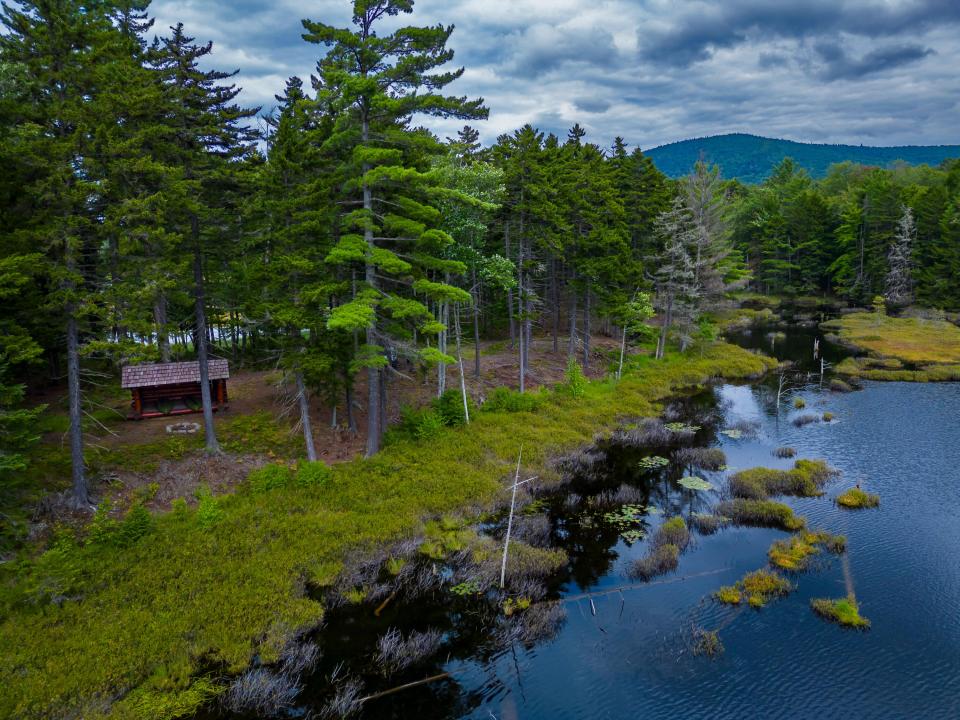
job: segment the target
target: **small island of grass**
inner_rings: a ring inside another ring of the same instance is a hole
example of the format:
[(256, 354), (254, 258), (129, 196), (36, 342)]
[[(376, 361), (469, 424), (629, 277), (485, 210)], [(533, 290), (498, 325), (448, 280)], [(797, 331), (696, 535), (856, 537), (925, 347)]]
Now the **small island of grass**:
[(945, 320), (916, 318), (896, 318), (877, 313), (862, 312), (849, 314), (839, 319), (824, 323), (821, 327), (834, 333), (841, 343), (866, 352), (870, 357), (848, 358), (836, 366), (837, 372), (848, 377), (873, 380), (929, 382), (960, 380), (960, 328)]
[(878, 495), (866, 492), (857, 487), (845, 491), (839, 495), (836, 499), (837, 504), (845, 508), (854, 509), (877, 508), (881, 502)]
[(733, 586), (723, 586), (714, 595), (716, 600), (725, 604), (738, 605), (745, 600), (751, 607), (760, 608), (766, 605), (770, 600), (787, 595), (794, 589), (792, 583), (777, 573), (762, 569), (747, 574)]
[(811, 606), (814, 612), (821, 617), (846, 627), (858, 629), (869, 629), (870, 621), (860, 615), (858, 604), (852, 594), (846, 598), (836, 599), (811, 599)]

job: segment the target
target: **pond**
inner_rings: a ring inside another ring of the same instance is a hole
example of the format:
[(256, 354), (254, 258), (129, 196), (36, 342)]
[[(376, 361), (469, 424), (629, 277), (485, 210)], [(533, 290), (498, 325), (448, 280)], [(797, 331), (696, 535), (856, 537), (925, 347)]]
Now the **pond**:
[[(775, 413), (776, 379), (752, 385), (717, 385), (680, 400), (669, 409), (674, 416), (701, 427), (682, 444), (723, 449), (729, 471), (759, 466), (789, 468), (794, 461), (772, 456), (776, 447), (791, 446), (800, 458), (824, 459), (841, 472), (820, 498), (784, 499), (815, 528), (847, 536), (846, 555), (819, 555), (809, 571), (791, 576), (797, 591), (758, 610), (720, 605), (711, 594), (768, 563), (767, 550), (785, 531), (730, 526), (708, 536), (696, 535), (674, 571), (645, 584), (627, 578), (628, 564), (648, 552), (649, 536), (663, 516), (707, 511), (721, 499), (727, 472), (695, 472), (717, 489), (688, 491), (676, 482), (690, 471), (675, 464), (642, 470), (638, 461), (654, 453), (669, 456), (672, 449), (606, 445), (590, 478), (576, 477), (560, 494), (540, 500), (552, 542), (569, 553), (569, 565), (549, 578), (549, 596), (564, 618), (540, 639), (499, 637), (490, 615), (446, 591), (390, 604), (376, 618), (368, 604), (332, 611), (317, 640), (324, 655), (295, 704), (294, 714), (305, 714), (329, 701), (330, 675), (349, 673), (365, 678), (365, 695), (447, 672), (447, 676), (365, 702), (360, 718), (533, 718), (954, 717), (960, 716), (960, 448), (957, 439), (960, 384), (867, 383), (859, 392), (840, 394), (821, 389), (812, 352), (815, 330), (795, 329), (782, 338), (757, 330), (736, 340), (798, 361), (793, 390), (807, 405), (798, 411), (788, 402)], [(377, 639), (393, 626), (404, 632), (432, 627), (445, 633), (437, 656), (394, 677), (377, 679), (369, 664)], [(590, 501), (590, 497), (626, 486), (634, 489), (634, 505), (658, 508), (638, 526), (648, 537), (630, 544)], [(872, 629), (858, 633), (820, 620), (809, 608), (812, 597), (843, 597), (852, 589)], [(879, 509), (853, 512), (839, 509), (831, 499), (856, 483), (882, 497)], [(725, 651), (712, 659), (691, 653), (691, 633), (697, 628), (717, 630)], [(796, 414), (832, 412), (834, 421), (794, 425)], [(843, 354), (824, 345), (828, 362)], [(735, 426), (744, 432), (722, 433)]]

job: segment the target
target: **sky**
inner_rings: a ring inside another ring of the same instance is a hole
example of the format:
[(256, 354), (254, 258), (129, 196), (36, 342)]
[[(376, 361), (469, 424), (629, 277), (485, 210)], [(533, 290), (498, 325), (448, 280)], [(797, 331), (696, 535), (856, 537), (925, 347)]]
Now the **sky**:
[[(960, 0), (417, 0), (413, 14), (393, 23), (456, 25), (449, 46), (456, 51), (455, 64), (466, 68), (464, 75), (446, 89), (450, 94), (484, 98), (491, 112), (488, 120), (474, 123), (486, 144), (528, 122), (563, 137), (576, 121), (588, 130), (587, 140), (606, 146), (618, 135), (644, 149), (681, 139), (732, 132), (745, 132), (800, 141), (880, 145), (960, 143)], [(350, 0), (154, 0), (155, 33), (164, 34), (179, 20), (191, 36), (215, 43), (211, 65), (221, 70), (239, 70), (240, 102), (270, 110), (289, 75), (308, 79), (324, 49), (302, 40), (302, 17), (346, 28), (350, 23)], [(442, 137), (453, 134), (463, 122), (430, 119), (424, 123)]]

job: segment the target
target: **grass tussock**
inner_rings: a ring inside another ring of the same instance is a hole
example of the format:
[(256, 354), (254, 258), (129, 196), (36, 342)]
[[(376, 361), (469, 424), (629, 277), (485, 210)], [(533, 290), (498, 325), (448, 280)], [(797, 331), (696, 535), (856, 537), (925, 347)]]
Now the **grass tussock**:
[[(652, 417), (661, 411), (656, 404), (680, 390), (719, 376), (743, 378), (759, 375), (771, 366), (770, 360), (719, 342), (683, 356), (671, 355), (664, 361), (635, 357), (621, 382), (591, 382), (577, 399), (561, 393), (538, 394), (535, 411), (484, 410), (468, 426), (444, 428), (427, 442), (402, 438), (373, 458), (337, 464), (322, 482), (299, 483), (299, 467), (286, 480), (209, 499), (206, 513), (183, 502), (172, 512), (155, 515), (145, 532), (125, 548), (64, 534), (45, 551), (3, 568), (0, 589), (0, 717), (48, 717), (53, 716), (162, 719), (189, 715), (226, 691), (228, 682), (205, 673), (211, 658), (235, 678), (255, 663), (276, 663), (285, 641), (322, 623), (325, 597), (351, 555), (422, 534), (425, 517), (439, 517), (469, 506), (485, 506), (503, 494), (504, 479), (513, 476), (519, 444), (524, 444), (524, 473), (539, 474), (544, 482), (558, 479), (548, 460), (589, 441), (598, 428), (611, 425), (620, 417)], [(346, 680), (339, 685), (344, 707), (359, 696)], [(407, 563), (400, 574), (413, 573), (424, 563)], [(236, 442), (243, 445), (245, 433), (238, 431)]]
[(714, 514), (706, 513), (692, 513), (689, 518), (689, 526), (702, 535), (711, 535), (715, 533), (730, 522), (729, 518)]
[(676, 516), (665, 521), (657, 530), (652, 539), (652, 546), (657, 547), (668, 545), (672, 545), (677, 547), (682, 552), (688, 546), (690, 539), (690, 533), (688, 528), (682, 517)]
[(715, 599), (724, 604), (740, 605), (743, 601), (755, 608), (761, 608), (774, 598), (786, 596), (793, 590), (793, 586), (788, 580), (777, 573), (761, 569), (747, 574), (733, 586), (723, 586), (714, 595)]
[(680, 548), (671, 544), (664, 544), (653, 548), (648, 554), (632, 562), (628, 568), (627, 574), (631, 578), (646, 581), (665, 574), (674, 570), (678, 567), (679, 562)]
[(841, 535), (834, 535), (825, 531), (811, 531), (803, 530), (787, 539), (775, 541), (768, 551), (768, 557), (771, 565), (778, 569), (793, 572), (801, 572), (808, 568), (810, 558), (820, 553), (823, 548), (834, 554), (840, 554), (846, 551), (846, 538)]
[(674, 454), (674, 458), (677, 463), (684, 466), (698, 468), (709, 471), (718, 471), (725, 467), (727, 462), (727, 457), (723, 450), (719, 448), (708, 448), (686, 447), (677, 450)]
[(837, 599), (811, 599), (811, 606), (814, 612), (821, 617), (846, 627), (857, 629), (869, 629), (870, 621), (860, 615), (859, 606), (854, 597), (851, 595), (845, 598)]
[(779, 495), (790, 495), (802, 497), (816, 497), (823, 494), (822, 488), (830, 478), (836, 475), (836, 471), (829, 467), (825, 461), (800, 459), (796, 461), (793, 468), (789, 470), (782, 470), (759, 467), (737, 472), (729, 478), (729, 486), (731, 494), (738, 498), (761, 499)]
[(803, 427), (812, 424), (817, 423), (821, 421), (821, 416), (813, 413), (803, 413), (793, 418), (792, 423), (797, 427)]
[(691, 650), (693, 655), (713, 658), (723, 653), (724, 647), (719, 637), (718, 631), (708, 631), (699, 627), (694, 629), (692, 636), (692, 646)]
[(789, 531), (796, 531), (805, 527), (805, 521), (803, 517), (795, 515), (789, 506), (775, 501), (740, 498), (721, 502), (717, 509), (717, 513), (730, 519), (735, 524), (751, 526), (778, 528)]
[(874, 508), (878, 507), (880, 503), (880, 499), (878, 495), (866, 492), (859, 488), (855, 487), (845, 491), (839, 495), (836, 499), (837, 504), (844, 508), (853, 509), (859, 509)]
[(781, 459), (790, 459), (794, 458), (798, 454), (795, 448), (783, 446), (775, 449), (772, 453), (774, 457)]

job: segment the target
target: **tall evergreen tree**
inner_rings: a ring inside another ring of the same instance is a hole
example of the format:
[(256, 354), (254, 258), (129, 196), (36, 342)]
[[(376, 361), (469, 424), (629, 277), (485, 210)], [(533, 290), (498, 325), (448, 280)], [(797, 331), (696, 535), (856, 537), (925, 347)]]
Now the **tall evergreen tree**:
[[(322, 87), (318, 99), (333, 108), (338, 117), (331, 140), (351, 150), (345, 200), (358, 202), (356, 208), (345, 217), (343, 235), (329, 257), (330, 262), (356, 263), (363, 268), (363, 284), (351, 301), (335, 309), (328, 324), (332, 328), (364, 331), (367, 339), (359, 363), (368, 369), (367, 455), (378, 452), (383, 428), (383, 370), (388, 364), (384, 343), (398, 340), (396, 326), (413, 324), (420, 331), (442, 331), (423, 302), (411, 297), (402, 289), (409, 286), (420, 296), (435, 303), (461, 299), (463, 291), (443, 281), (428, 278), (431, 272), (441, 274), (466, 270), (462, 263), (441, 262), (437, 257), (453, 239), (438, 228), (439, 214), (431, 205), (432, 175), (416, 165), (424, 147), (435, 142), (424, 133), (412, 132), (408, 126), (413, 114), (471, 119), (486, 117), (482, 101), (441, 95), (440, 90), (461, 76), (464, 70), (437, 70), (453, 59), (453, 51), (445, 47), (454, 27), (403, 27), (382, 36), (376, 33), (377, 24), (386, 17), (413, 13), (413, 0), (354, 0), (352, 28), (338, 28), (305, 19), (305, 40), (327, 46), (328, 52), (318, 65)], [(438, 361), (451, 359), (433, 347), (431, 352), (421, 351), (421, 357)]]

